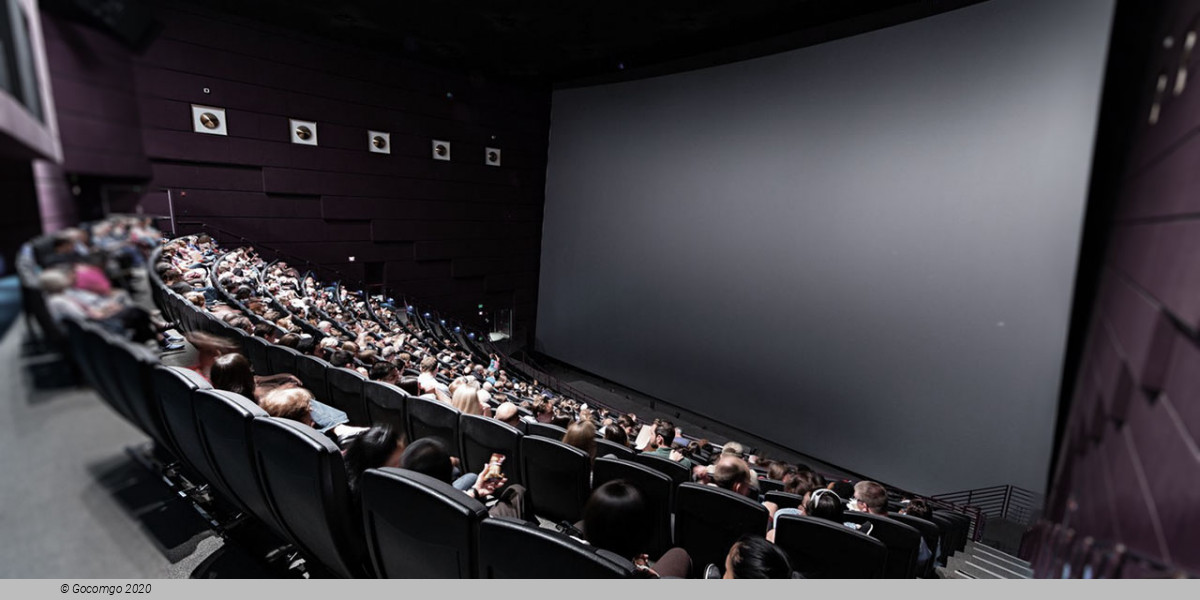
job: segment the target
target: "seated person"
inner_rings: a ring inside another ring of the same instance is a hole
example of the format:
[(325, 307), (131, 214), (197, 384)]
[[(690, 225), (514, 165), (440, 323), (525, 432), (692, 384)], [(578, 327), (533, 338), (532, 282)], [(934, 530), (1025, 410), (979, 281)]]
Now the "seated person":
[[(400, 457), (401, 468), (421, 473), (448, 484), (453, 484), (453, 465), (451, 457), (442, 442), (434, 438), (422, 438), (408, 445)], [(473, 483), (463, 492), (482, 502), (502, 488), (498, 502), (488, 510), (491, 516), (505, 516), (528, 520), (531, 516), (526, 514), (525, 488), (519, 485), (514, 485), (504, 488), (507, 478), (497, 480), (484, 477), (489, 466), (485, 464), (479, 474), (471, 474)]]
[(400, 467), (402, 453), (406, 449), (400, 434), (388, 424), (373, 426), (350, 441), (344, 452), (348, 485), (352, 495), (357, 501), (360, 497), (360, 482), (363, 474), (367, 469), (387, 467)]
[(581, 450), (587, 454), (590, 462), (594, 461), (597, 448), (594, 423), (588, 421), (578, 421), (569, 425), (561, 441), (566, 444)]
[(521, 420), (519, 412), (516, 405), (511, 402), (503, 402), (496, 410), (494, 418), (511, 426), (520, 428), (519, 424)]
[(344, 424), (338, 424), (321, 428), (314, 418), (312, 393), (305, 388), (282, 388), (267, 394), (259, 403), (260, 407), (272, 417), (290, 419), (318, 429), (333, 440), (340, 447), (344, 447), (356, 436), (364, 432), (366, 428), (349, 426)]
[(654, 437), (648, 444), (646, 452), (652, 455), (659, 456), (679, 463), (689, 469), (693, 468), (693, 462), (677, 450), (671, 449), (671, 444), (675, 438), (676, 433), (674, 424), (668, 421), (660, 421), (654, 430)]
[(162, 350), (178, 350), (182, 345), (169, 343), (160, 332), (166, 329), (165, 324), (153, 326), (149, 313), (140, 307), (125, 303), (120, 297), (106, 298), (89, 291), (70, 287), (74, 284), (74, 272), (63, 269), (46, 269), (39, 276), (39, 284), (46, 297), (47, 308), (53, 320), (61, 326), (62, 320), (67, 317), (94, 322), (107, 331), (139, 343), (156, 340)]
[(677, 547), (670, 549), (651, 564), (646, 553), (651, 541), (652, 514), (649, 505), (640, 491), (633, 485), (619, 479), (607, 482), (594, 490), (585, 505), (583, 512), (582, 531), (587, 543), (630, 559), (645, 576), (686, 578), (691, 569), (691, 558), (684, 549)]
[[(725, 561), (723, 579), (792, 579), (794, 575), (787, 554), (776, 545), (759, 536), (746, 535), (737, 540), (730, 549)], [(706, 579), (715, 578), (719, 571), (715, 565), (710, 565), (706, 571)]]

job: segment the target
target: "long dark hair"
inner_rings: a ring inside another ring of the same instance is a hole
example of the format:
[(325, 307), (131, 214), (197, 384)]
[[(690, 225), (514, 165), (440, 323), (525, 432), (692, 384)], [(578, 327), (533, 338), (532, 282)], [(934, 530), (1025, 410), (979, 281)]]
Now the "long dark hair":
[(211, 369), (210, 377), (213, 388), (236, 393), (252, 400), (255, 398), (255, 385), (254, 374), (250, 363), (246, 357), (237, 353), (230, 353), (217, 357)]
[(357, 496), (359, 489), (359, 483), (363, 474), (366, 470), (383, 466), (402, 442), (399, 432), (387, 424), (375, 425), (352, 440), (347, 447), (344, 453), (348, 486), (352, 493)]
[(589, 543), (596, 547), (608, 550), (626, 558), (633, 558), (645, 552), (649, 544), (653, 517), (644, 495), (633, 485), (619, 479), (610, 481), (596, 488), (585, 505), (583, 513), (583, 529)]

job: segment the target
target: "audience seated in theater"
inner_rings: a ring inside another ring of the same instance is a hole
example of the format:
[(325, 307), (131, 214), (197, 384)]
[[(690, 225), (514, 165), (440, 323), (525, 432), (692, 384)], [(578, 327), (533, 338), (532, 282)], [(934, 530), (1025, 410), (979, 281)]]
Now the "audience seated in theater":
[(651, 563), (647, 554), (652, 537), (653, 518), (651, 508), (640, 491), (633, 485), (619, 479), (607, 482), (594, 490), (584, 507), (581, 529), (587, 543), (629, 559), (639, 567), (639, 574), (648, 577), (662, 577), (685, 578), (691, 570), (691, 558), (685, 550), (679, 547), (671, 548), (656, 560)]
[(585, 452), (588, 456), (590, 461), (595, 461), (597, 446), (595, 432), (595, 427), (591, 421), (579, 421), (569, 425), (566, 432), (561, 440), (562, 442)]
[[(511, 517), (528, 520), (531, 516), (526, 513), (525, 488), (519, 485), (505, 486), (507, 477), (499, 479), (484, 477), (488, 470), (488, 465), (484, 464), (480, 473), (453, 480), (453, 465), (449, 454), (442, 442), (434, 438), (422, 438), (408, 445), (401, 456), (401, 468), (418, 472), (452, 485), (481, 502), (498, 493), (498, 500), (489, 510), (489, 515)], [(463, 481), (469, 481), (470, 485), (464, 486)]]
[(405, 445), (399, 432), (386, 424), (373, 426), (351, 440), (346, 447), (344, 453), (348, 485), (353, 496), (357, 501), (359, 497), (359, 483), (366, 470), (374, 468), (391, 467), (399, 468), (401, 464), (401, 457), (405, 449)]
[(489, 416), (490, 410), (486, 411), (484, 406), (479, 401), (476, 389), (470, 383), (462, 383), (453, 393), (451, 405), (464, 414)]
[(729, 455), (723, 455), (710, 469), (711, 484), (757, 500), (757, 492), (753, 483), (754, 479), (753, 472), (745, 461), (741, 458)]
[(494, 418), (511, 426), (519, 428), (520, 419), (520, 415), (516, 405), (511, 402), (503, 402), (496, 410)]
[(400, 379), (400, 370), (393, 363), (386, 361), (380, 361), (373, 364), (369, 370), (369, 378), (374, 381), (377, 381), (394, 385), (399, 383)]
[(166, 328), (165, 324), (154, 325), (149, 313), (143, 309), (130, 303), (127, 296), (103, 297), (93, 292), (71, 287), (74, 281), (74, 272), (67, 269), (46, 269), (39, 276), (38, 283), (46, 297), (47, 308), (55, 322), (61, 324), (64, 318), (70, 317), (80, 320), (90, 320), (109, 332), (139, 343), (156, 341), (162, 350), (177, 350), (183, 346), (169, 343), (161, 333)]
[(629, 442), (625, 430), (621, 427), (614, 424), (604, 428), (604, 439), (621, 445), (629, 448)]
[[(364, 432), (366, 428), (340, 424), (328, 425), (326, 419), (335, 418), (320, 412), (314, 412), (314, 405), (318, 411), (327, 410), (345, 415), (340, 411), (319, 403), (314, 403), (314, 397), (309, 390), (303, 388), (285, 387), (271, 392), (265, 395), (259, 403), (260, 407), (272, 417), (294, 420), (317, 429), (335, 441), (339, 447), (344, 447), (356, 436)], [(318, 425), (317, 418), (321, 418), (324, 422)]]
[[(861, 481), (854, 485), (854, 495), (847, 507), (853, 510), (867, 513), (888, 519), (887, 495), (886, 490), (881, 484), (871, 481)], [(922, 536), (918, 551), (918, 571), (922, 573), (932, 558), (933, 554)]]
[(744, 535), (731, 546), (722, 570), (715, 565), (710, 565), (706, 570), (705, 579), (721, 578), (726, 579), (791, 579), (798, 576), (793, 572), (788, 555), (777, 546), (760, 536)]
[(662, 457), (679, 463), (689, 469), (693, 468), (693, 462), (678, 451), (670, 447), (676, 435), (676, 430), (674, 424), (668, 421), (662, 420), (656, 425), (653, 438), (649, 443), (646, 452), (653, 455)]

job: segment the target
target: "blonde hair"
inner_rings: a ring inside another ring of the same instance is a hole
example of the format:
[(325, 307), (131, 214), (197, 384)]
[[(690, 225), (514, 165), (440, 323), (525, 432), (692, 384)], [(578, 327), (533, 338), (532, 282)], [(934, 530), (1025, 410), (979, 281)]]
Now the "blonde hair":
[(73, 284), (72, 275), (65, 271), (58, 269), (47, 269), (40, 274), (38, 279), (39, 285), (44, 292), (51, 295), (63, 292)]
[(260, 407), (272, 417), (288, 419), (311, 425), (311, 401), (315, 398), (309, 390), (297, 387), (277, 389), (266, 395), (259, 403)]
[(479, 401), (475, 389), (466, 385), (460, 386), (453, 394), (452, 404), (456, 409), (465, 414), (478, 415), (483, 415), (483, 408)]

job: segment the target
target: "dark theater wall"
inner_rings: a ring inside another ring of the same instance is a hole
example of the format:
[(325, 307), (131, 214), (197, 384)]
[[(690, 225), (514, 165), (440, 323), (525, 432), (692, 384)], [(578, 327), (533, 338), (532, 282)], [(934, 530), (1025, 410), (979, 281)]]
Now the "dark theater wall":
[[(167, 214), (168, 190), (181, 231), (193, 231), (200, 222), (342, 273), (349, 282), (366, 279), (368, 262), (391, 290), (462, 315), (480, 305), (515, 308), (518, 330), (529, 330), (535, 311), (550, 97), (549, 89), (525, 89), (474, 75), (456, 74), (173, 3), (156, 3), (155, 12), (164, 29), (142, 55), (136, 55), (99, 31), (43, 14), (53, 89), (58, 104), (66, 172), (107, 187), (112, 210)], [(228, 137), (193, 133), (190, 107), (194, 103), (227, 109)], [(318, 147), (290, 144), (288, 118), (318, 121)], [(391, 155), (368, 153), (367, 129), (391, 132)], [(432, 139), (451, 141), (451, 162), (431, 159)], [(485, 145), (502, 149), (502, 167), (484, 166)]]
[[(1197, 83), (1197, 53), (1185, 54), (1187, 36), (1200, 34), (1200, 2), (1193, 0), (1163, 4), (1155, 38), (1141, 41), (1157, 49), (1140, 83), (1141, 96), (1134, 119), (1139, 122), (1122, 169), (1114, 215), (1108, 225), (1108, 243), (1059, 458), (1051, 487), (1048, 516), (1074, 529), (1080, 539), (1089, 536), (1110, 543), (1120, 543), (1141, 554), (1200, 573), (1200, 397), (1200, 168), (1200, 87)], [(1153, 103), (1159, 102), (1158, 121), (1150, 124)], [(1180, 94), (1174, 94), (1181, 69), (1185, 76)], [(1166, 81), (1162, 93), (1157, 91), (1160, 75)]]

